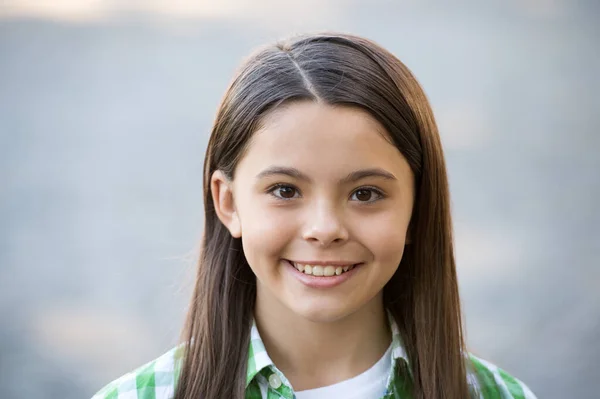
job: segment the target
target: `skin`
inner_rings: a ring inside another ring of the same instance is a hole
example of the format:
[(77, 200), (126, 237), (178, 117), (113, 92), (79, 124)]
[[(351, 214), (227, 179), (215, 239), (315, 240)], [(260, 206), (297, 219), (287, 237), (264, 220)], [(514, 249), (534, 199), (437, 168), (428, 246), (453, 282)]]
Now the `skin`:
[[(256, 322), (270, 357), (290, 381), (296, 391), (330, 385), (355, 376), (371, 367), (383, 354), (392, 341), (382, 300), (382, 290), (397, 269), (403, 254), (413, 205), (414, 181), (409, 165), (396, 147), (390, 141), (384, 128), (365, 111), (353, 107), (328, 105), (318, 102), (297, 102), (278, 108), (266, 117), (236, 168), (234, 181), (229, 181), (219, 170), (212, 175), (211, 186), (217, 215), (234, 237), (241, 237), (246, 258), (257, 278)], [(297, 279), (287, 261), (342, 261), (360, 264), (352, 277), (337, 286), (325, 289), (306, 286)], [(374, 169), (389, 176), (385, 177), (368, 173), (357, 180), (348, 179), (354, 172)], [(300, 177), (276, 172), (273, 168), (293, 168)]]

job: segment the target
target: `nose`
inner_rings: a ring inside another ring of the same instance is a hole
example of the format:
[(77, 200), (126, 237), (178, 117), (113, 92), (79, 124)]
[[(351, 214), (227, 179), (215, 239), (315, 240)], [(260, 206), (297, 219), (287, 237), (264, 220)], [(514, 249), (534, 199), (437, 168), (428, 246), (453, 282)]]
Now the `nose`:
[(308, 215), (302, 235), (305, 240), (323, 246), (327, 246), (336, 243), (345, 242), (348, 238), (348, 231), (344, 224), (343, 215), (340, 215), (341, 211), (330, 205), (322, 203), (315, 205), (313, 209), (308, 210)]

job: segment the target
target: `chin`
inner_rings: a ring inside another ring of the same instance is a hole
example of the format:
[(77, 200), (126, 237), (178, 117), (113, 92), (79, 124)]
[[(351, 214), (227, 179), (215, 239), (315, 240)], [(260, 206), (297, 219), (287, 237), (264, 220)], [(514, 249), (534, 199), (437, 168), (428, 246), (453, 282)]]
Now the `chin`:
[(321, 303), (320, 306), (311, 306), (310, 302), (301, 307), (298, 303), (293, 304), (290, 308), (291, 311), (298, 316), (315, 323), (325, 323), (334, 322), (342, 319), (352, 313), (352, 310), (347, 306), (340, 306), (339, 303), (328, 306)]

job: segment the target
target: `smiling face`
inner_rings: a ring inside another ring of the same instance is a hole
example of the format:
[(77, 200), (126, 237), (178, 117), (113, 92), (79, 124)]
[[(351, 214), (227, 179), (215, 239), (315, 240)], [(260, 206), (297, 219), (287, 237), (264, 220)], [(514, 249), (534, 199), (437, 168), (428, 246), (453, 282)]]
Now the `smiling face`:
[(257, 279), (257, 303), (270, 314), (283, 311), (315, 321), (335, 321), (358, 311), (382, 305), (382, 289), (396, 271), (402, 257), (413, 205), (413, 176), (408, 164), (397, 148), (389, 142), (384, 128), (365, 111), (355, 108), (304, 101), (290, 104), (273, 111), (266, 117), (236, 168), (234, 181), (230, 182), (218, 171), (211, 180), (215, 207), (220, 218), (234, 236), (241, 237), (245, 256)]

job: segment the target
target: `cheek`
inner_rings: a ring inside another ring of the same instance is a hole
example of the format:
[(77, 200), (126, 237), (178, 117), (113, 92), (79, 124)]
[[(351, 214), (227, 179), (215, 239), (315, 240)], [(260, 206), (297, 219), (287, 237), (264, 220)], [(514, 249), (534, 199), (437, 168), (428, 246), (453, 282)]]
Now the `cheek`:
[(254, 267), (267, 261), (275, 261), (282, 257), (288, 244), (293, 240), (297, 232), (295, 222), (295, 218), (280, 209), (272, 209), (256, 200), (244, 202), (251, 205), (237, 210), (240, 218), (242, 229), (242, 241), (245, 255), (250, 265)]
[(365, 223), (361, 223), (360, 230), (361, 241), (365, 244), (379, 263), (394, 265), (395, 268), (399, 263), (402, 257), (406, 240), (406, 235), (408, 224), (406, 218), (396, 215), (381, 213), (383, 214), (373, 216)]

